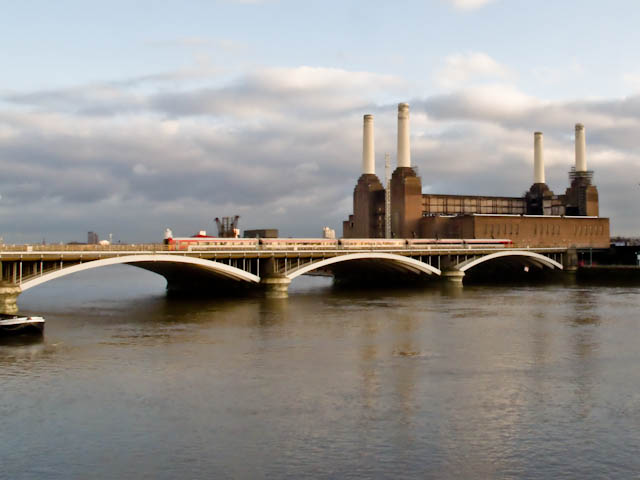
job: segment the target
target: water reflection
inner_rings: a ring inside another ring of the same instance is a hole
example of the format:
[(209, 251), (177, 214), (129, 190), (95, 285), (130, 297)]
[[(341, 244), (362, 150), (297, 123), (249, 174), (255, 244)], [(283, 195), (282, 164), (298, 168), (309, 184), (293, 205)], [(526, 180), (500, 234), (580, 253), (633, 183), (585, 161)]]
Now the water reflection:
[(593, 288), (589, 288), (579, 287), (571, 290), (567, 296), (567, 303), (572, 307), (569, 312), (571, 322), (575, 325), (596, 325), (600, 323), (600, 317), (598, 313), (598, 305), (597, 296)]
[(44, 339), (43, 334), (40, 333), (36, 334), (27, 334), (11, 336), (0, 336), (0, 346), (26, 346), (37, 345), (43, 343)]
[[(344, 290), (325, 284), (297, 283), (288, 299), (249, 298), (228, 300), (167, 299), (160, 284), (113, 287), (107, 296), (71, 282), (63, 302), (57, 300), (61, 290), (35, 292), (21, 299), (25, 308), (46, 313), (48, 322), (44, 341), (26, 345), (0, 345), (0, 432), (21, 432), (0, 443), (1, 474), (11, 478), (47, 471), (58, 477), (81, 477), (89, 470), (98, 478), (131, 477), (142, 471), (155, 478), (196, 477), (236, 477), (355, 478), (429, 477), (433, 478), (603, 476), (602, 465), (616, 463), (612, 471), (624, 478), (640, 467), (632, 453), (640, 446), (640, 435), (636, 430), (640, 385), (634, 315), (640, 305), (640, 289), (615, 290), (577, 286), (482, 286)], [(46, 445), (59, 445), (54, 452)]]

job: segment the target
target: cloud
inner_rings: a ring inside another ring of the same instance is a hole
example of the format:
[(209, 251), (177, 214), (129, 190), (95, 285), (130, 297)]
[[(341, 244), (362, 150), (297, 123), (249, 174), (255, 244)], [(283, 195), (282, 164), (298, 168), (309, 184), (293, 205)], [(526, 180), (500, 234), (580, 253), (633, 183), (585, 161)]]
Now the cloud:
[(167, 72), (166, 77), (149, 76), (64, 89), (7, 95), (4, 101), (50, 111), (78, 113), (88, 115), (106, 116), (151, 110), (172, 116), (191, 115), (207, 115), (247, 119), (286, 115), (291, 110), (312, 112), (319, 115), (362, 108), (370, 102), (370, 98), (381, 92), (401, 91), (407, 84), (397, 76), (365, 72), (354, 72), (333, 68), (301, 66), (296, 68), (270, 68), (257, 70), (240, 77), (225, 85), (190, 89), (177, 88), (157, 90), (150, 93), (140, 92), (133, 88), (142, 82), (157, 80), (186, 80), (199, 76), (214, 75), (213, 71)]
[(435, 74), (435, 78), (436, 84), (442, 88), (449, 89), (461, 87), (478, 80), (484, 80), (507, 79), (513, 75), (508, 68), (502, 65), (485, 53), (479, 52), (471, 52), (464, 54), (456, 54), (449, 56), (445, 59), (444, 64)]
[(134, 82), (107, 82), (61, 90), (15, 93), (6, 99), (9, 107), (0, 109), (0, 220), (0, 234), (7, 241), (65, 241), (83, 239), (89, 229), (127, 241), (158, 241), (167, 225), (177, 234), (189, 234), (200, 229), (211, 230), (213, 217), (239, 214), (241, 229), (278, 227), (283, 235), (318, 236), (325, 224), (341, 232), (341, 222), (351, 211), (353, 186), (359, 174), (361, 155), (362, 114), (375, 114), (377, 169), (382, 177), (384, 152), (395, 158), (397, 101), (411, 102), (412, 161), (419, 166), (426, 192), (520, 196), (532, 182), (532, 135), (535, 130), (544, 131), (548, 183), (559, 194), (567, 187), (567, 173), (573, 161), (573, 124), (586, 123), (589, 166), (595, 170), (603, 215), (614, 216), (614, 233), (633, 232), (640, 209), (628, 198), (635, 198), (640, 168), (640, 151), (634, 139), (640, 126), (640, 96), (594, 101), (550, 101), (532, 96), (505, 82), (467, 86), (424, 98), (407, 98), (406, 82), (393, 76), (303, 65), (295, 68), (256, 69), (223, 84), (190, 85), (187, 80), (140, 86)]
[(263, 69), (244, 76), (233, 83), (219, 88), (208, 88), (176, 93), (161, 93), (151, 99), (154, 108), (167, 114), (176, 115), (209, 115), (253, 119), (280, 117), (294, 111), (300, 114), (305, 113), (319, 117), (365, 108), (378, 93), (390, 90), (400, 91), (405, 84), (399, 77), (363, 72), (350, 72), (340, 69), (304, 67)]
[[(38, 91), (24, 94), (13, 94), (7, 96), (3, 99), (7, 102), (28, 106), (33, 106), (47, 111), (77, 113), (93, 115), (106, 115), (115, 112), (128, 112), (137, 111), (144, 108), (145, 98), (119, 85), (111, 84), (95, 84), (62, 89)], [(130, 85), (138, 83), (137, 79), (131, 81)]]
[(633, 72), (631, 73), (627, 73), (623, 75), (623, 81), (627, 87), (631, 88), (635, 92), (640, 92), (640, 73)]
[(430, 115), (440, 119), (477, 120), (508, 122), (522, 116), (523, 112), (531, 111), (544, 103), (523, 93), (511, 85), (505, 84), (492, 84), (482, 86), (463, 89), (450, 94), (435, 95), (425, 100), (425, 108)]
[(448, 0), (455, 8), (464, 11), (469, 11), (477, 9), (485, 6), (489, 4), (494, 2), (496, 0)]

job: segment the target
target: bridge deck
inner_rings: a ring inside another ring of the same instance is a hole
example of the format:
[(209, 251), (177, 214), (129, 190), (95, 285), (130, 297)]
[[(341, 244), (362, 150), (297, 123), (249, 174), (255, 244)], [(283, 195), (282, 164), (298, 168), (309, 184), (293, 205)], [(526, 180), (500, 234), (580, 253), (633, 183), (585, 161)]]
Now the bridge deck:
[(57, 245), (43, 246), (0, 246), (0, 261), (30, 261), (43, 260), (87, 261), (118, 256), (148, 254), (188, 256), (210, 259), (223, 258), (267, 258), (271, 257), (282, 258), (317, 258), (354, 253), (378, 252), (409, 256), (450, 255), (478, 255), (492, 253), (498, 251), (513, 250), (530, 251), (544, 254), (565, 252), (566, 248), (557, 247), (545, 248), (483, 247), (476, 248), (472, 246), (461, 247), (433, 246), (405, 248), (364, 248), (342, 247), (325, 249), (321, 248), (274, 248), (263, 246), (244, 248), (197, 249), (187, 250), (171, 250), (161, 244), (139, 244), (141, 245), (112, 246), (93, 248), (86, 248), (96, 246), (61, 246)]
[(0, 246), (0, 313), (17, 313), (17, 297), (20, 292), (61, 277), (88, 269), (119, 264), (130, 264), (161, 275), (167, 279), (167, 288), (171, 290), (188, 290), (208, 285), (210, 293), (228, 282), (247, 285), (259, 285), (267, 290), (269, 295), (285, 295), (289, 283), (298, 276), (326, 270), (341, 278), (358, 276), (362, 279), (369, 279), (372, 272), (383, 279), (402, 278), (440, 277), (453, 282), (461, 282), (467, 270), (488, 261), (496, 262), (506, 268), (524, 265), (525, 271), (530, 267), (542, 269), (563, 269), (571, 257), (566, 248), (518, 248), (488, 245), (365, 246), (327, 246), (291, 245), (275, 247), (267, 245), (176, 250), (162, 244), (136, 244), (109, 246), (77, 245)]

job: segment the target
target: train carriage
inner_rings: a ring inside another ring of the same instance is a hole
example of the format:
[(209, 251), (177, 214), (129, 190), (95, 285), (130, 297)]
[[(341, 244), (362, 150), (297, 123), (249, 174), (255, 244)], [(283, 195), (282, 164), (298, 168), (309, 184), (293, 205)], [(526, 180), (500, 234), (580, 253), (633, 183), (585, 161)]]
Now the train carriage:
[(246, 239), (242, 238), (225, 238), (202, 235), (201, 234), (191, 237), (184, 237), (166, 238), (165, 242), (169, 250), (183, 250), (187, 251), (202, 250), (235, 249), (257, 248), (259, 240), (250, 238)]
[(305, 250), (313, 250), (335, 248), (339, 245), (337, 239), (311, 238), (260, 238), (260, 246), (265, 249), (282, 249)]
[(365, 238), (355, 239), (357, 238), (341, 238), (339, 241), (341, 247), (348, 249), (356, 249), (360, 248), (365, 249), (379, 249), (400, 248), (404, 248), (406, 245), (406, 239), (387, 239)]

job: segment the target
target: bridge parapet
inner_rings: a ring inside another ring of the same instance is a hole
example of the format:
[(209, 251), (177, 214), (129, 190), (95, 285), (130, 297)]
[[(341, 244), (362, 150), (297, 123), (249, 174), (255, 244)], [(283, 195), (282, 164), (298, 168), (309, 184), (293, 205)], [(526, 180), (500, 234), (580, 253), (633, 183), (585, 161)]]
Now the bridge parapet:
[[(13, 246), (0, 245), (0, 280), (4, 288), (0, 292), (0, 311), (14, 313), (17, 309), (16, 300), (20, 292), (51, 280), (79, 271), (115, 264), (130, 264), (162, 275), (167, 279), (169, 290), (182, 286), (186, 290), (200, 286), (223, 289), (230, 285), (261, 285), (270, 296), (285, 296), (290, 282), (299, 275), (320, 273), (347, 276), (354, 272), (364, 277), (401, 277), (409, 279), (441, 277), (460, 284), (466, 270), (489, 260), (519, 257), (537, 266), (560, 269), (571, 264), (571, 257), (564, 248), (519, 249), (507, 248), (479, 248), (442, 246), (423, 248), (410, 247), (400, 248), (343, 248), (332, 246), (328, 248), (269, 248), (265, 246), (232, 249), (172, 250), (161, 244), (99, 246), (89, 245), (61, 245)], [(220, 281), (229, 282), (221, 286)]]

